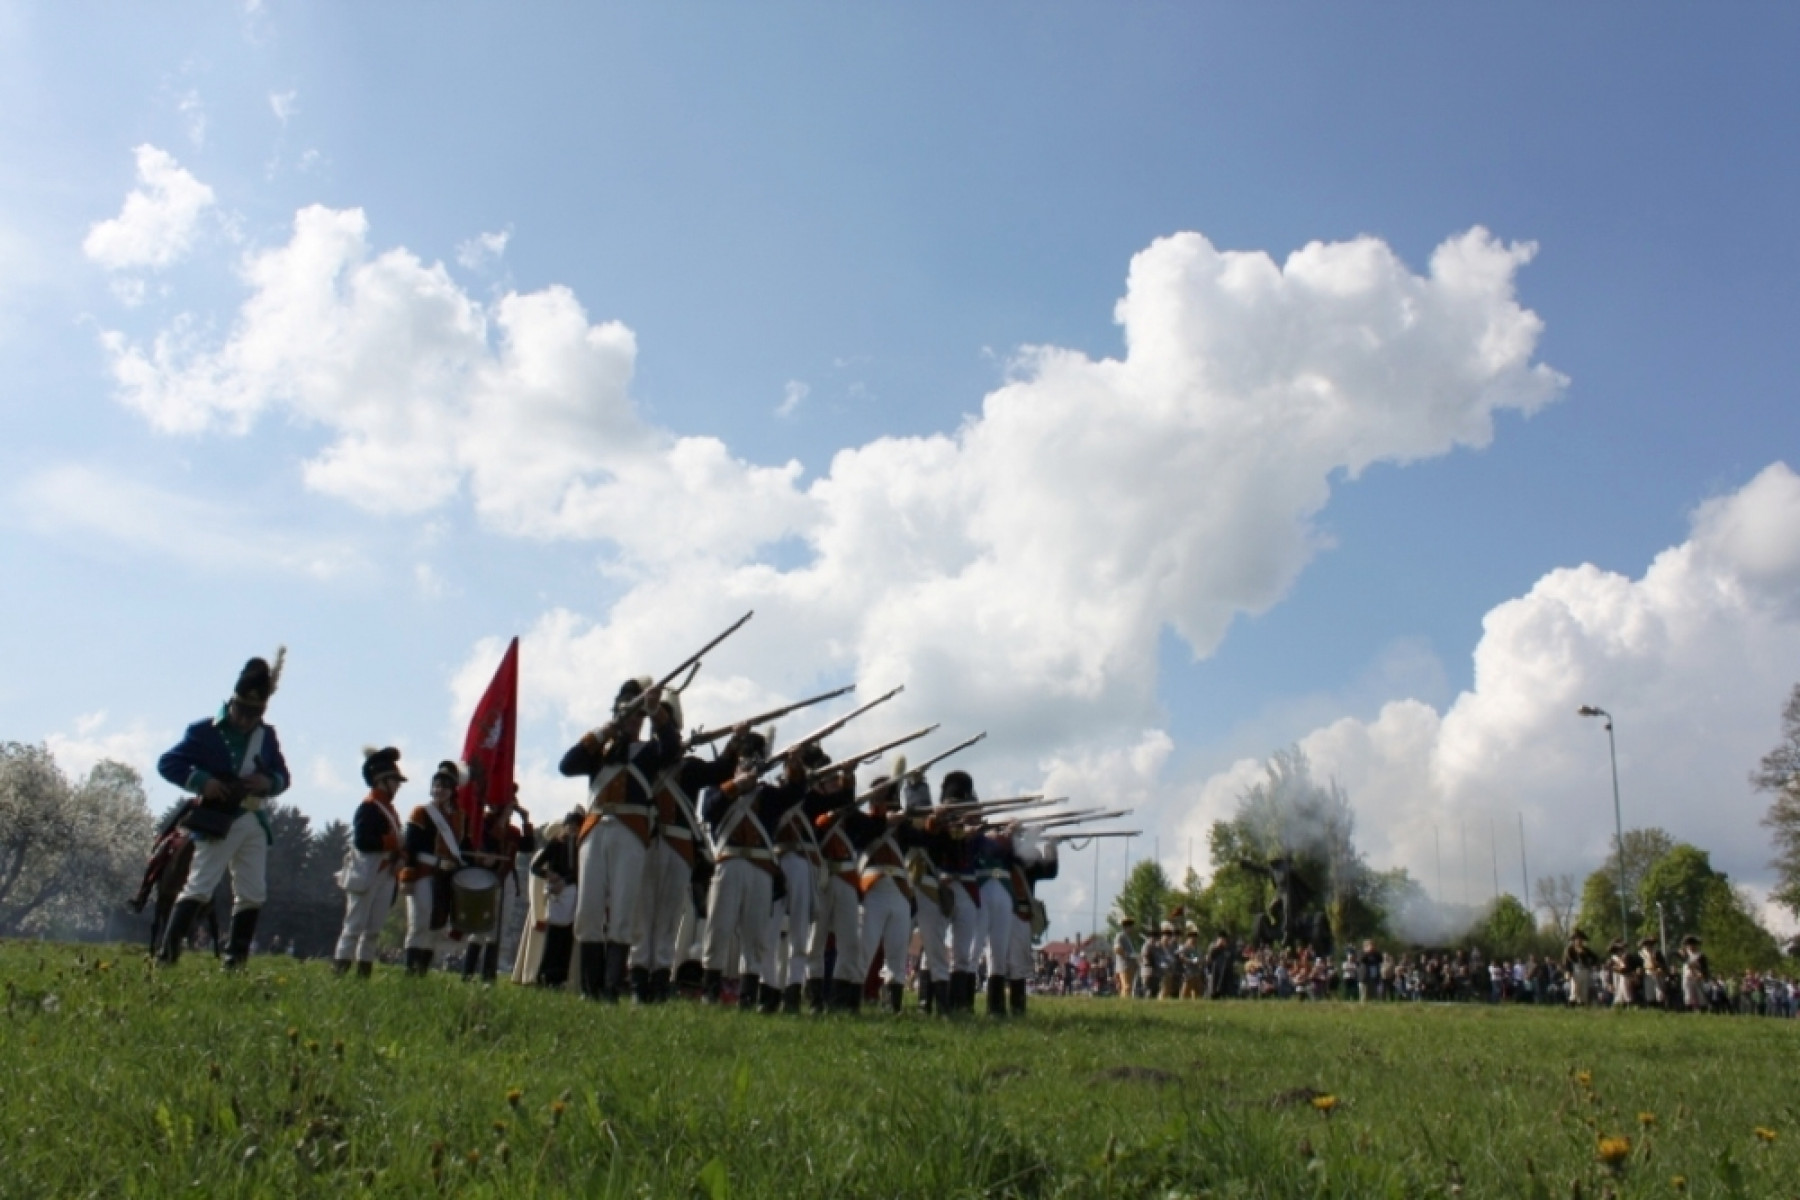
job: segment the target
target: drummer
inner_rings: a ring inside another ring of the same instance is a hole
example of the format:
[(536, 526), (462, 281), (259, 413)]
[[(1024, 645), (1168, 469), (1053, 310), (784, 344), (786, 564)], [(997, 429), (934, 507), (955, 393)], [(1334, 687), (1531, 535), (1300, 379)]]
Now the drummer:
[(466, 864), (465, 854), (468, 841), (465, 817), (456, 804), (457, 789), (470, 778), (466, 764), (445, 760), (433, 774), (430, 785), (431, 801), (412, 810), (405, 829), (400, 887), (407, 900), (407, 928), (405, 944), (405, 966), (407, 975), (426, 975), (439, 948), (447, 948), (451, 898), (450, 875)]
[[(518, 804), (516, 783), (509, 801), (504, 807), (487, 810), (483, 818), (479, 853), (465, 850), (464, 855), (479, 867), (493, 873), (494, 893), (486, 928), (465, 930), (468, 936), (462, 973), (465, 980), (472, 979), (478, 969), (483, 982), (493, 984), (497, 978), (500, 932), (504, 925), (505, 897), (508, 883), (518, 892), (515, 868), (519, 853), (529, 854), (536, 848), (536, 837), (528, 814)], [(512, 823), (516, 815), (520, 825)]]

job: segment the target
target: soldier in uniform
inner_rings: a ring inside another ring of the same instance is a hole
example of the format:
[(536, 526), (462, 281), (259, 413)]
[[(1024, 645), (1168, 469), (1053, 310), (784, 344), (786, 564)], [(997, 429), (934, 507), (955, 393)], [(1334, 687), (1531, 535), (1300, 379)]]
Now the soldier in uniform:
[(1667, 1002), (1668, 965), (1666, 957), (1662, 953), (1655, 937), (1646, 937), (1641, 940), (1639, 954), (1643, 966), (1642, 977), (1642, 1001), (1647, 1008), (1664, 1008)]
[(806, 768), (800, 754), (791, 755), (783, 765), (784, 779), (777, 785), (761, 781), (768, 742), (764, 735), (749, 731), (740, 737), (738, 770), (731, 779), (703, 794), (701, 817), (709, 827), (716, 865), (707, 900), (707, 918), (702, 951), (702, 1002), (719, 1003), (725, 971), (741, 964), (739, 1007), (750, 1011), (759, 1004), (777, 871), (772, 833), (787, 811), (806, 799)]
[(1681, 943), (1683, 1001), (1690, 1012), (1704, 1011), (1709, 1007), (1704, 987), (1711, 978), (1708, 960), (1701, 948), (1701, 941), (1696, 935), (1687, 935)]
[(1563, 964), (1570, 981), (1569, 1004), (1577, 1006), (1585, 1006), (1591, 1003), (1594, 970), (1599, 963), (1598, 955), (1589, 947), (1587, 936), (1583, 930), (1577, 928), (1572, 933), (1563, 955)]
[[(950, 825), (934, 851), (940, 877), (948, 882), (953, 899), (949, 910), (950, 982), (948, 996), (951, 1012), (973, 1012), (976, 989), (976, 962), (983, 926), (980, 880), (976, 872), (975, 838)], [(978, 799), (970, 774), (959, 770), (946, 773), (940, 783), (939, 806), (974, 802)]]
[[(911, 936), (914, 891), (907, 865), (908, 854), (923, 843), (919, 834), (904, 818), (897, 794), (901, 779), (884, 776), (874, 780), (868, 802), (868, 822), (850, 827), (859, 852), (859, 889), (862, 905), (861, 938), (865, 974), (878, 948), (881, 953), (885, 1008), (894, 1013), (901, 1011)], [(903, 759), (897, 766), (903, 773)]]
[(393, 803), (405, 778), (398, 766), (400, 750), (390, 747), (383, 749), (366, 748), (362, 774), (370, 790), (353, 815), (351, 848), (338, 880), (346, 895), (346, 913), (333, 962), (338, 975), (348, 972), (354, 960), (359, 976), (370, 977), (377, 956), (379, 937), (396, 893), (404, 828)]
[[(530, 855), (536, 848), (536, 835), (526, 812), (518, 804), (516, 783), (510, 800), (504, 807), (488, 810), (481, 819), (478, 860), (491, 865), (499, 880), (492, 923), (487, 931), (470, 931), (466, 941), (462, 973), (465, 980), (473, 979), (478, 970), (483, 982), (493, 984), (497, 977), (501, 932), (505, 927), (505, 891), (509, 881), (517, 891), (516, 863), (520, 854)], [(521, 826), (512, 824), (516, 814)]]
[(1008, 999), (1009, 1014), (1015, 1018), (1025, 1015), (1029, 980), (1037, 974), (1034, 943), (1042, 928), (1038, 923), (1041, 917), (1034, 890), (1038, 883), (1055, 879), (1059, 872), (1059, 860), (1056, 842), (1020, 835), (1014, 839), (1015, 854), (1012, 884), (1015, 900), (1013, 911), (1015, 923), (1009, 948)]
[[(852, 772), (833, 772), (807, 802), (820, 851), (822, 884), (818, 894), (808, 952), (809, 985), (817, 982), (817, 991), (810, 999), (813, 1011), (854, 1012), (860, 1010), (864, 984), (859, 848), (873, 836), (873, 819), (855, 808), (856, 783)], [(833, 955), (827, 972), (828, 947)]]
[[(516, 974), (515, 981), (554, 988), (561, 988), (567, 981), (574, 950), (573, 923), (578, 892), (577, 850), (579, 830), (585, 819), (585, 812), (577, 808), (566, 815), (562, 822), (552, 828), (531, 862), (529, 872), (542, 890), (542, 929), (530, 932), (542, 936), (542, 947), (535, 970), (522, 978)], [(528, 964), (531, 956), (522, 938), (521, 959)]]
[(400, 889), (407, 899), (407, 928), (405, 944), (405, 963), (407, 975), (422, 976), (428, 972), (438, 951), (445, 943), (451, 905), (450, 875), (465, 862), (463, 855), (469, 840), (465, 816), (455, 801), (458, 789), (470, 779), (467, 766), (459, 761), (442, 761), (431, 778), (429, 803), (416, 807), (408, 817), (403, 839), (403, 864), (400, 871)]
[[(634, 999), (640, 1003), (667, 1001), (673, 994), (673, 971), (677, 961), (677, 938), (684, 919), (693, 909), (692, 881), (698, 855), (704, 854), (697, 802), (704, 789), (722, 784), (736, 772), (738, 740), (748, 731), (740, 726), (719, 758), (711, 761), (685, 754), (656, 775), (653, 787), (656, 834), (643, 867), (637, 912), (637, 925), (628, 961), (628, 978)], [(666, 719), (679, 735), (684, 723), (679, 696), (671, 692), (661, 699)]]
[(921, 943), (920, 980), (921, 1008), (940, 1016), (951, 1015), (951, 963), (949, 939), (959, 889), (941, 865), (954, 856), (949, 822), (932, 819), (930, 786), (916, 774), (907, 775), (902, 786), (902, 806), (917, 827), (921, 823), (919, 841), (908, 850), (908, 872), (913, 884), (916, 901), (915, 919)]
[(196, 847), (188, 880), (172, 912), (158, 958), (174, 965), (199, 911), (229, 869), (234, 902), (225, 967), (241, 967), (250, 953), (260, 909), (266, 898), (266, 855), (274, 835), (263, 805), (288, 787), (289, 775), (274, 728), (262, 722), (267, 703), (277, 687), (285, 657), (285, 648), (277, 652), (274, 665), (254, 657), (243, 666), (231, 696), (216, 715), (190, 724), (179, 743), (160, 758), (157, 771), (165, 780), (196, 795), (182, 821), (196, 837)]
[[(679, 735), (657, 694), (644, 695), (653, 682), (646, 678), (626, 680), (615, 697), (613, 720), (587, 733), (563, 757), (558, 770), (566, 777), (586, 776), (589, 781), (589, 812), (582, 831), (578, 859), (579, 885), (575, 926), (581, 994), (587, 998), (615, 1004), (625, 988), (638, 899), (656, 809), (652, 802), (652, 781), (679, 755)], [(652, 738), (644, 742), (638, 739), (647, 709), (652, 715)]]

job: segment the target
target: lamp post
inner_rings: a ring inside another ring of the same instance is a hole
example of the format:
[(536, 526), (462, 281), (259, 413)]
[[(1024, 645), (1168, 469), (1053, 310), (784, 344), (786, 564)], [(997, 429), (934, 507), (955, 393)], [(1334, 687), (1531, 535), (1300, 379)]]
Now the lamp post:
[(1630, 938), (1623, 837), (1613, 719), (1611, 714), (1595, 706), (1583, 705), (1578, 710), (1579, 716), (1604, 718), (1604, 728), (1608, 735), (1612, 776), (1619, 878), (1619, 895), (1621, 911), (1621, 940), (1629, 944)]

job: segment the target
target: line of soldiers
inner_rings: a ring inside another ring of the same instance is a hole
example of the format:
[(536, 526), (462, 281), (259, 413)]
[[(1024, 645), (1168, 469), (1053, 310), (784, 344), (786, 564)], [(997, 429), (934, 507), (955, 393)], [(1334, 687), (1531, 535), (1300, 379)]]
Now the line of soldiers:
[(561, 774), (588, 779), (588, 802), (540, 852), (532, 871), (544, 883), (542, 977), (553, 984), (566, 969), (590, 1000), (654, 1003), (674, 996), (678, 978), (694, 973), (700, 1000), (716, 1005), (734, 979), (739, 1007), (766, 1011), (856, 1011), (878, 969), (886, 1009), (900, 1011), (914, 927), (921, 937), (921, 992), (926, 1009), (946, 1015), (975, 1008), (978, 967), (985, 959), (987, 1012), (1022, 1014), (1032, 963), (1033, 887), (1057, 873), (1055, 842), (958, 814), (952, 807), (977, 804), (973, 780), (961, 770), (944, 775), (937, 806), (919, 772), (907, 773), (903, 759), (859, 795), (853, 761), (835, 765), (815, 739), (770, 762), (771, 733), (739, 725), (713, 760), (698, 756), (684, 739), (679, 695), (637, 678), (619, 688), (613, 720), (583, 736), (562, 758)]

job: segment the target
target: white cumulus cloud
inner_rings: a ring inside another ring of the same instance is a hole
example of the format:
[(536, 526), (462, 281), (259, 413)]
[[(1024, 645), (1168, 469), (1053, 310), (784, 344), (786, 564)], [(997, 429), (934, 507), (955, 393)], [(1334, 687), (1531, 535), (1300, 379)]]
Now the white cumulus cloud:
[[(1776, 462), (1734, 493), (1708, 500), (1694, 512), (1689, 540), (1660, 553), (1637, 580), (1587, 565), (1551, 571), (1527, 593), (1490, 611), (1474, 658), (1475, 684), (1441, 712), (1414, 699), (1391, 702), (1370, 722), (1347, 718), (1319, 727), (1300, 740), (1320, 776), (1333, 775), (1347, 787), (1358, 814), (1360, 840), (1380, 865), (1403, 865), (1429, 886), (1435, 885), (1440, 837), (1446, 893), (1455, 901), (1464, 895), (1461, 840), (1468, 831), (1471, 898), (1485, 899), (1492, 889), (1491, 830), (1497, 830), (1502, 889), (1519, 892), (1519, 817), (1521, 813), (1531, 875), (1592, 870), (1606, 852), (1614, 825), (1607, 739), (1601, 722), (1576, 716), (1583, 704), (1605, 708), (1615, 719), (1623, 818), (1626, 828), (1656, 826), (1712, 852), (1714, 864), (1745, 883), (1767, 878), (1768, 842), (1758, 823), (1768, 799), (1751, 791), (1746, 775), (1779, 737), (1779, 712), (1800, 668), (1800, 478)], [(1209, 780), (1185, 820), (1186, 831), (1203, 835), (1209, 821), (1228, 815), (1256, 766), (1245, 761)]]
[(201, 214), (214, 203), (214, 191), (181, 167), (171, 154), (147, 143), (135, 150), (139, 186), (128, 193), (119, 216), (95, 223), (82, 244), (87, 258), (110, 270), (167, 267), (181, 258), (191, 247)]

